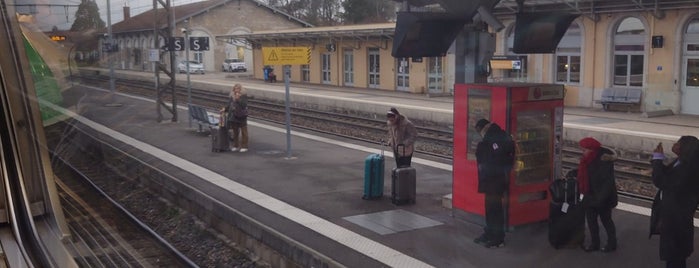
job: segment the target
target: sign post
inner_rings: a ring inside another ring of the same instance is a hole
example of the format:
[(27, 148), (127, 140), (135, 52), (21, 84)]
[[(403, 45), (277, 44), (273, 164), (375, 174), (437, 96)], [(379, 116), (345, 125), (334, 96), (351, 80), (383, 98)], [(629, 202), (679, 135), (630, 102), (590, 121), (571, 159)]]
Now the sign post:
[(263, 61), (263, 65), (283, 65), (284, 67), (283, 72), (285, 84), (285, 106), (287, 155), (286, 159), (292, 159), (291, 152), (291, 142), (290, 125), (291, 121), (290, 116), (290, 89), (289, 91), (290, 83), (290, 65), (301, 65), (310, 64), (311, 47), (262, 47)]

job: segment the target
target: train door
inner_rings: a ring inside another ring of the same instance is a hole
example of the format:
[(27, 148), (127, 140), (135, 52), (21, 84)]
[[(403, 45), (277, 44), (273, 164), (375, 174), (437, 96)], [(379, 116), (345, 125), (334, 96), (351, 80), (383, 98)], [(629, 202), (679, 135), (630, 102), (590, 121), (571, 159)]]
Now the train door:
[(409, 73), (410, 67), (409, 62), (409, 58), (397, 58), (396, 61), (396, 89), (399, 91), (409, 91), (410, 84), (409, 81)]
[(683, 47), (682, 69), (681, 96), (682, 101), (681, 106), (681, 113), (699, 115), (699, 93), (699, 16), (691, 20), (685, 33), (685, 39)]
[(368, 88), (379, 88), (380, 84), (380, 54), (378, 48), (370, 48), (368, 52), (369, 56), (368, 65), (369, 63), (368, 74), (369, 79), (368, 84)]

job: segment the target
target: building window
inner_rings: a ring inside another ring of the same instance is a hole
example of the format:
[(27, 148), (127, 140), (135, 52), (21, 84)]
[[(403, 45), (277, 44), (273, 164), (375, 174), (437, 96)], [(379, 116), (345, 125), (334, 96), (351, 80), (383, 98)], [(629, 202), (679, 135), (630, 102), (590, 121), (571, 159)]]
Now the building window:
[(555, 78), (557, 83), (574, 84), (580, 83), (581, 59), (581, 30), (577, 22), (573, 22), (570, 26), (561, 40), (556, 50), (556, 63)]
[(199, 63), (203, 63), (204, 58), (203, 56), (203, 52), (201, 51), (195, 51), (194, 54), (194, 61), (198, 62)]
[(348, 86), (352, 86), (354, 82), (354, 69), (353, 71), (354, 63), (354, 55), (352, 50), (345, 50), (344, 53), (344, 58), (343, 62), (344, 66), (344, 85)]
[(310, 65), (301, 65), (301, 69), (302, 79), (303, 82), (310, 82)]
[(329, 53), (325, 53), (321, 55), (321, 78), (322, 83), (327, 84), (331, 83), (331, 54)]
[(618, 25), (614, 38), (613, 86), (643, 87), (646, 32), (642, 23), (638, 18), (626, 18)]

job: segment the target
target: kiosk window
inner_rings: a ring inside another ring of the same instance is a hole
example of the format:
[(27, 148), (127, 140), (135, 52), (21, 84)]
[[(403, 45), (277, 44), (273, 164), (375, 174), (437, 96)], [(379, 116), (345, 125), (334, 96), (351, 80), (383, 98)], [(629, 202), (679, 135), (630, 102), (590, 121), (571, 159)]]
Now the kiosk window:
[(468, 89), (468, 104), (467, 141), (468, 146), (467, 151), (468, 153), (467, 158), (470, 160), (476, 160), (475, 153), (478, 144), (482, 139), (479, 133), (476, 131), (475, 126), (476, 122), (481, 119), (486, 119), (490, 120), (491, 110), (491, 91), (482, 89)]

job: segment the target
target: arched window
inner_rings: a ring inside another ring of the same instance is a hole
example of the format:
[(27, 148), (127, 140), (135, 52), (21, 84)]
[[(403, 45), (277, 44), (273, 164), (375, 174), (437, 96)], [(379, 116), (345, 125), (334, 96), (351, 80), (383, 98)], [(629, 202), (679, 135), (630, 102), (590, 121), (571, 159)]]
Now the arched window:
[(689, 23), (686, 30), (685, 35), (685, 43), (683, 52), (686, 64), (685, 70), (686, 70), (685, 80), (686, 82), (685, 86), (690, 87), (699, 87), (699, 17), (694, 17)]
[(580, 83), (581, 59), (581, 28), (577, 22), (572, 22), (566, 33), (561, 40), (556, 50), (556, 69), (555, 74), (556, 76), (555, 81), (558, 83), (575, 84)]
[(623, 20), (617, 28), (614, 37), (614, 55), (613, 86), (643, 87), (643, 84), (645, 48), (646, 32), (642, 22), (636, 18), (631, 17)]

